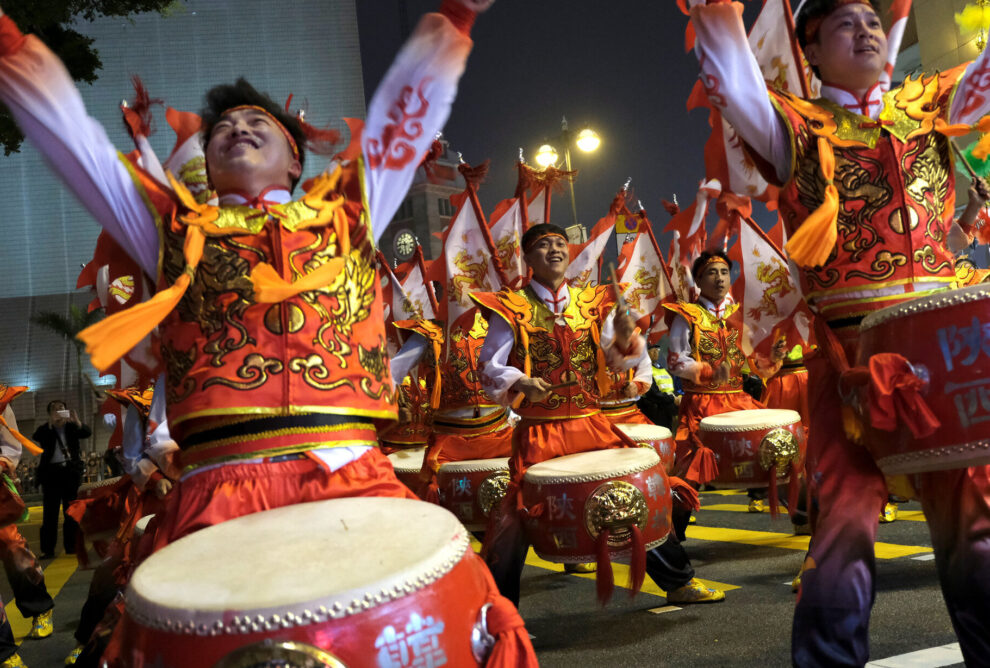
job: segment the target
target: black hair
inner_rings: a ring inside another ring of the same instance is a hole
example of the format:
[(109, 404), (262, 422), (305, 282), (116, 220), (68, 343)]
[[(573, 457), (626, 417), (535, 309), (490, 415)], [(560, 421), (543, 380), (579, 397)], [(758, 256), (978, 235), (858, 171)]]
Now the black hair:
[(53, 408), (56, 404), (60, 404), (64, 407), (66, 405), (64, 401), (59, 399), (50, 401), (47, 405), (46, 412), (49, 414), (51, 414)]
[[(288, 130), (297, 145), (300, 165), (305, 166), (305, 148), (306, 136), (298, 119), (287, 111), (266, 94), (258, 91), (242, 77), (233, 84), (221, 84), (210, 89), (205, 96), (205, 106), (200, 113), (202, 120), (202, 139), (205, 150), (216, 124), (222, 119), (225, 112), (235, 107), (248, 105), (260, 107), (269, 113)], [(293, 190), (299, 179), (292, 180)]]
[(524, 255), (528, 250), (529, 246), (541, 237), (550, 234), (557, 234), (561, 236), (566, 240), (568, 238), (564, 229), (556, 225), (548, 223), (532, 225), (524, 234), (521, 240), (521, 245)]
[(696, 282), (700, 273), (711, 258), (719, 258), (726, 263), (730, 271), (733, 266), (733, 262), (723, 250), (716, 250), (712, 251), (706, 250), (701, 253), (692, 264), (691, 275)]
[[(807, 0), (799, 13), (795, 18), (795, 32), (802, 51), (808, 43), (806, 32), (808, 23), (815, 19), (823, 19), (839, 8), (842, 4), (842, 0)], [(870, 7), (879, 15), (879, 10), (876, 4), (876, 0), (867, 0)], [(820, 72), (816, 66), (811, 66), (812, 70), (817, 77), (821, 78)], [(815, 38), (817, 42), (817, 31)]]

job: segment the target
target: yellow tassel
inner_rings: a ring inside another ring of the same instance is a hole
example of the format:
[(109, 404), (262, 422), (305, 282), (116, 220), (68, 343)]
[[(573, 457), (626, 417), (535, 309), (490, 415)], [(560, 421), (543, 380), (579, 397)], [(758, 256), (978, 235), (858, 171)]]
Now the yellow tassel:
[(434, 386), (432, 389), (430, 404), (432, 409), (437, 410), (440, 405), (442, 381), (441, 366), (441, 362), (440, 358), (442, 350), (440, 341), (434, 340), (432, 342), (435, 363), (434, 368)]
[(202, 256), (205, 238), (201, 230), (196, 227), (188, 227), (184, 243), (185, 269), (173, 285), (158, 292), (147, 301), (134, 305), (91, 326), (79, 333), (77, 337), (85, 344), (94, 367), (103, 371), (128, 352), (156, 328), (178, 304), (190, 284), (196, 267)]
[(842, 405), (842, 413), (843, 427), (847, 438), (852, 442), (859, 445), (863, 445), (865, 436), (863, 424), (853, 409), (853, 408), (847, 405)]
[(331, 284), (343, 269), (347, 259), (343, 257), (334, 257), (313, 271), (300, 277), (295, 281), (291, 283), (283, 279), (271, 265), (266, 263), (260, 263), (253, 268), (249, 277), (254, 287), (254, 297), (256, 302), (263, 303), (277, 303), (301, 293), (319, 289)]
[(990, 7), (983, 7), (977, 4), (971, 4), (964, 7), (962, 13), (955, 13), (955, 20), (961, 31), (972, 31), (985, 30), (990, 28)]
[(818, 144), (822, 172), (826, 182), (824, 201), (802, 224), (785, 246), (790, 257), (800, 266), (811, 267), (823, 265), (833, 250), (837, 237), (837, 221), (839, 206), (837, 189), (834, 184), (835, 158), (831, 144), (824, 137), (819, 137)]

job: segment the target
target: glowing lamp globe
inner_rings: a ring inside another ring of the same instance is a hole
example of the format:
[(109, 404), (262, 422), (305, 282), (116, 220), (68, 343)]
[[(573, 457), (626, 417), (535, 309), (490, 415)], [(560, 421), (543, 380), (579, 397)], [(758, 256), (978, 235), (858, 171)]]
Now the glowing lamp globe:
[(535, 156), (535, 159), (538, 165), (545, 169), (548, 167), (556, 164), (559, 157), (555, 148), (548, 144), (543, 144), (538, 150)]
[(587, 128), (580, 131), (577, 137), (576, 142), (578, 148), (584, 152), (591, 152), (596, 150), (601, 144), (601, 140), (595, 131), (589, 128)]

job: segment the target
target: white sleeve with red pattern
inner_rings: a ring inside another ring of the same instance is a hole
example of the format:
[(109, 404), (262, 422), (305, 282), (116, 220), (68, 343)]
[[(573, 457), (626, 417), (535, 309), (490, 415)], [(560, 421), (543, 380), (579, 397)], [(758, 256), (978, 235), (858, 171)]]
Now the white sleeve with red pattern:
[(786, 183), (790, 177), (791, 162), (789, 136), (781, 118), (770, 102), (765, 81), (748, 41), (741, 14), (741, 5), (737, 2), (695, 6), (691, 10), (691, 20), (696, 32), (695, 52), (701, 69), (700, 78), (710, 102), (733, 127), (741, 138), (761, 157), (774, 167), (780, 184)]
[(974, 124), (990, 111), (990, 57), (985, 49), (966, 69), (963, 76), (958, 84), (949, 115), (949, 120), (951, 124), (962, 123), (970, 125)]
[(601, 331), (600, 343), (605, 354), (606, 362), (610, 370), (620, 372), (625, 371), (636, 366), (641, 356), (646, 354), (646, 344), (645, 339), (640, 333), (632, 337), (629, 349), (621, 352), (615, 344), (614, 317), (615, 312), (613, 308), (613, 315), (606, 318)]
[(81, 97), (62, 63), (41, 41), (32, 35), (22, 36), (9, 17), (0, 17), (0, 99), (10, 110), (22, 132), (44, 157), (51, 168), (101, 226), (105, 228), (149, 276), (157, 276), (158, 236), (154, 221), (130, 175), (99, 122), (88, 116)]
[(446, 14), (434, 13), (425, 15), (409, 39), (402, 48), (371, 100), (361, 141), (364, 164), (365, 185), (372, 231), (376, 243), (405, 198), (416, 171), (438, 132), (442, 129), (449, 115), (472, 43), (463, 29), (456, 26)]

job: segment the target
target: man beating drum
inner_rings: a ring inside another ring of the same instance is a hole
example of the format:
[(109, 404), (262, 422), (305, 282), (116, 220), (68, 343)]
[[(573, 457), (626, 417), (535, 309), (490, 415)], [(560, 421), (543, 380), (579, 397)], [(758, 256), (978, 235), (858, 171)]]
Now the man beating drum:
[[(476, 294), (471, 296), (489, 312), (489, 333), (481, 353), (483, 378), (490, 397), (512, 407), (522, 418), (514, 436), (515, 441), (510, 466), (512, 482), (499, 513), (495, 514), (486, 537), (484, 553), (502, 594), (518, 602), (521, 572), (530, 540), (523, 534), (517, 494), (525, 471), (530, 467), (555, 457), (632, 445), (602, 415), (598, 401), (604, 393), (599, 380), (607, 377), (608, 366), (614, 371), (630, 367), (645, 344), (628, 312), (612, 314), (616, 297), (612, 285), (572, 289), (564, 280), (570, 260), (566, 235), (560, 227), (548, 223), (532, 226), (522, 238), (523, 255), (534, 277), (523, 290)], [(647, 552), (645, 571), (667, 594), (668, 601), (679, 604), (723, 601), (724, 592), (708, 588), (694, 578), (694, 571), (681, 545), (672, 535), (659, 547)]]

